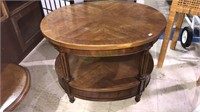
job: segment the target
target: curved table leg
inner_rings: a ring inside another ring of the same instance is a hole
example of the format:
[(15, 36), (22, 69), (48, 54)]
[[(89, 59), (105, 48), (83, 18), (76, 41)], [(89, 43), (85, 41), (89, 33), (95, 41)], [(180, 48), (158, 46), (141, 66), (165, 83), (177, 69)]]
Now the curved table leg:
[[(153, 65), (149, 64), (152, 62), (149, 62), (149, 58), (153, 58), (152, 57), (148, 50), (147, 50), (143, 52), (141, 59), (141, 64), (140, 69), (138, 77), (137, 75), (139, 82), (140, 80), (140, 87), (139, 85), (138, 95), (136, 95), (135, 100), (137, 102), (139, 102), (141, 97), (142, 93), (147, 85), (145, 85), (149, 83), (149, 82), (148, 77), (150, 77), (146, 74), (149, 68), (149, 66), (151, 66), (150, 68), (153, 68)], [(148, 82), (146, 82), (147, 80)]]
[[(71, 91), (70, 88), (69, 83), (71, 80), (70, 70), (68, 56), (66, 53), (60, 53), (56, 60), (56, 64), (55, 64), (57, 71), (56, 69), (59, 80), (59, 82), (60, 84), (67, 94), (69, 98), (69, 100), (72, 104), (75, 100), (72, 94), (71, 95)], [(61, 63), (57, 63), (58, 60), (60, 60), (59, 62)], [(62, 71), (62, 73), (57, 72), (59, 71)], [(60, 69), (62, 70), (57, 70)]]
[(136, 95), (135, 100), (137, 102), (139, 102), (142, 95), (142, 93), (144, 90), (146, 86), (145, 85), (145, 81), (146, 77), (144, 76), (140, 77), (139, 76), (140, 85), (138, 95)]
[(137, 95), (135, 98), (135, 101), (138, 102), (140, 101), (141, 97), (141, 95)]

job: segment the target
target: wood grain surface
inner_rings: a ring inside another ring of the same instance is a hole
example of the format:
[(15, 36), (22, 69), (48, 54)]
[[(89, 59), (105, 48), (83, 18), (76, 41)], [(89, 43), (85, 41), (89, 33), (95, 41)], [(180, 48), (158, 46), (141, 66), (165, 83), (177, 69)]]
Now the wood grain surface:
[[(69, 84), (69, 85), (61, 80), (62, 79), (66, 77), (65, 75), (64, 77), (65, 72), (62, 68), (61, 59), (61, 55), (58, 56), (56, 60), (55, 66), (59, 81), (64, 89), (66, 90), (66, 87), (69, 86), (71, 95), (74, 96), (84, 99), (91, 100), (105, 101), (116, 100), (127, 98), (129, 98), (138, 94), (138, 90), (140, 86), (140, 81), (138, 80), (139, 74), (140, 76), (139, 70), (141, 65), (139, 64), (141, 60), (140, 59), (142, 53), (138, 53), (138, 54), (123, 56), (113, 57), (107, 57), (99, 58), (101, 57), (96, 58), (92, 57), (86, 57), (71, 55), (67, 58), (69, 58), (70, 71), (71, 77)], [(143, 73), (144, 75), (144, 79), (145, 83), (143, 89), (147, 86), (150, 79), (150, 73), (152, 72), (153, 68), (153, 60), (150, 54), (149, 53), (148, 61), (149, 61), (147, 69), (145, 73)]]
[(12, 64), (2, 64), (1, 67), (1, 75), (0, 92), (1, 92), (0, 105), (1, 106), (0, 111), (12, 111), (21, 101), (24, 98), (28, 91), (29, 90), (31, 81), (29, 72), (28, 71), (28, 70), (18, 65)]
[(166, 21), (165, 17), (157, 10), (145, 5), (139, 4), (133, 2), (121, 1), (100, 1), (96, 2), (89, 2), (81, 4), (76, 4), (69, 6), (64, 7), (52, 12), (47, 16), (43, 19), (40, 26), (43, 33), (50, 42), (56, 45), (61, 46), (65, 48), (71, 49), (86, 50), (104, 50), (121, 49), (140, 46), (153, 41), (155, 42), (159, 37), (164, 30), (165, 29)]
[(63, 7), (51, 13), (43, 19), (40, 25), (42, 32), (54, 47), (59, 51), (59, 55), (56, 60), (55, 66), (59, 81), (60, 84), (68, 95), (69, 101), (73, 103), (76, 97), (89, 100), (106, 101), (110, 101), (123, 99), (133, 97), (131, 96), (136, 96), (136, 102), (140, 101), (142, 93), (150, 81), (150, 74), (154, 66), (152, 57), (149, 50), (165, 29), (166, 21), (165, 17), (158, 11), (148, 6), (125, 1), (99, 1), (97, 2), (90, 2)]

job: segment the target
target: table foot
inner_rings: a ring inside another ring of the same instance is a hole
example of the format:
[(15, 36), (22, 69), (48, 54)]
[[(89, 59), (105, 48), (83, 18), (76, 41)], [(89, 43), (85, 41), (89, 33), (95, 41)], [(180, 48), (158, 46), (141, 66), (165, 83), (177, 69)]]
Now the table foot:
[(137, 102), (139, 102), (141, 98), (141, 95), (136, 95), (135, 100)]
[(69, 97), (69, 101), (72, 103), (74, 103), (75, 99), (73, 96), (67, 96)]
[(64, 85), (67, 83), (64, 81), (63, 80), (65, 79), (60, 79), (59, 82), (62, 88), (64, 89), (68, 96), (70, 102), (73, 103), (75, 100), (76, 99), (72, 96), (71, 95), (69, 90), (69, 86)]

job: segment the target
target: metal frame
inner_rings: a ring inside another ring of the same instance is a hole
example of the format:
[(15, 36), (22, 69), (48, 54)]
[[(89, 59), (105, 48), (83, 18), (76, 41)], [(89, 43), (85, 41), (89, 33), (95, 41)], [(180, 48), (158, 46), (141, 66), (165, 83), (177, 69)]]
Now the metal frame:
[[(200, 16), (194, 15), (194, 17), (193, 15), (191, 19), (189, 14), (188, 16), (186, 13), (185, 18), (185, 19), (193, 31), (193, 33), (195, 28), (200, 28)], [(200, 36), (195, 35), (193, 38), (197, 38), (200, 39)]]
[(194, 31), (195, 26), (196, 27), (200, 27), (200, 17), (198, 16), (194, 16), (193, 15), (192, 20), (187, 16), (189, 15), (186, 15), (185, 18), (187, 22)]

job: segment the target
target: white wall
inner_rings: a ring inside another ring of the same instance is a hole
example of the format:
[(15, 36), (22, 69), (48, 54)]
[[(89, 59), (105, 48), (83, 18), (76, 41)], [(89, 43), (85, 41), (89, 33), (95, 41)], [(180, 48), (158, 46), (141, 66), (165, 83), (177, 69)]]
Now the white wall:
[(138, 3), (144, 4), (144, 0), (137, 0), (137, 4)]
[(79, 3), (85, 1), (83, 0), (73, 0), (76, 2), (74, 3)]

